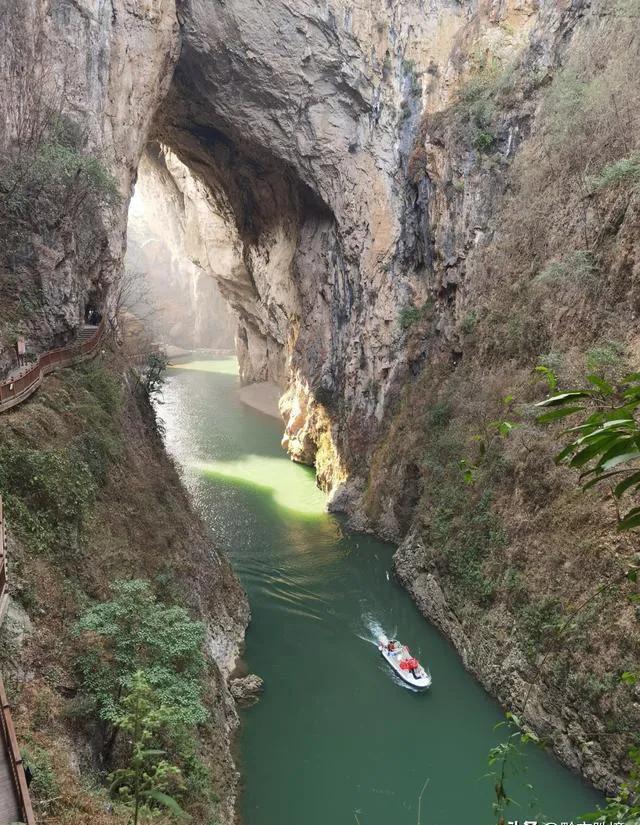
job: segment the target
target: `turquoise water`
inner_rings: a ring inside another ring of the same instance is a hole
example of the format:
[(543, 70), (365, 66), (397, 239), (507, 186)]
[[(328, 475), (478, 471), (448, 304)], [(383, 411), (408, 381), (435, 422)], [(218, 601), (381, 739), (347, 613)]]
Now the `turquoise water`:
[[(428, 779), (422, 802), (421, 825), (492, 825), (493, 781), (487, 777), (487, 750), (502, 737), (493, 728), (503, 718), (498, 706), (465, 671), (451, 645), (419, 615), (413, 603), (390, 575), (393, 546), (346, 530), (341, 520), (324, 512), (324, 500), (309, 469), (291, 463), (280, 447), (281, 424), (242, 405), (236, 397), (237, 380), (235, 360), (191, 361), (170, 370), (160, 414), (165, 421), (168, 447), (184, 470), (187, 484), (220, 545), (226, 548), (250, 598), (253, 620), (247, 636), (247, 666), (265, 679), (265, 693), (260, 703), (242, 713), (241, 766), (244, 777), (242, 813), (246, 825), (416, 825), (418, 794)], [(528, 771), (507, 785), (518, 802), (509, 820), (580, 821), (579, 815), (594, 809), (600, 797), (546, 754), (534, 746), (527, 754)], [(421, 695), (402, 686), (379, 655), (373, 641), (377, 627), (398, 635), (432, 671), (433, 688)]]

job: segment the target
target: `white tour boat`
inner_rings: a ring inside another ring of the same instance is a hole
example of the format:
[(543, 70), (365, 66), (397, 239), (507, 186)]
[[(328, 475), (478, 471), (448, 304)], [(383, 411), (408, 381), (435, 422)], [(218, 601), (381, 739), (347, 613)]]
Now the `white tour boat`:
[(408, 648), (396, 640), (390, 640), (382, 634), (379, 639), (378, 648), (383, 657), (403, 681), (415, 689), (424, 690), (430, 687), (432, 683), (432, 678), (428, 670), (422, 667), (416, 658), (412, 656)]

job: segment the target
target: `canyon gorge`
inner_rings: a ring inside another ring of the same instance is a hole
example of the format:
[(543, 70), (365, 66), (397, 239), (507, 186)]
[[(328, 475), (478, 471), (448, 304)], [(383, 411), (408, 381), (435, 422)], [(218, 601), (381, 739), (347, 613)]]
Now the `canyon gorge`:
[[(10, 370), (17, 337), (34, 353), (72, 340), (88, 307), (98, 307), (121, 343), (117, 312), (125, 270), (155, 271), (155, 293), (168, 314), (152, 337), (182, 348), (235, 349), (242, 384), (266, 382), (279, 386), (284, 448), (294, 461), (313, 466), (331, 512), (344, 513), (350, 527), (396, 543), (395, 573), (423, 614), (453, 643), (465, 666), (504, 707), (519, 714), (564, 764), (610, 794), (627, 778), (640, 721), (640, 686), (620, 682), (619, 673), (637, 670), (640, 646), (634, 583), (601, 597), (560, 639), (553, 634), (613, 570), (635, 558), (634, 539), (616, 531), (612, 504), (593, 491), (581, 493), (573, 474), (552, 461), (559, 445), (548, 432), (542, 439), (531, 408), (547, 394), (542, 367), (567, 388), (590, 372), (616, 376), (637, 369), (640, 260), (640, 4), (632, 0), (0, 0), (0, 106), (4, 193), (17, 191), (8, 169), (21, 161), (18, 147), (46, 141), (100, 162), (112, 182), (57, 201), (40, 192), (36, 221), (23, 203), (4, 211), (5, 242), (0, 263), (0, 368)], [(132, 489), (147, 505), (143, 530), (114, 480), (106, 486), (100, 509), (122, 511), (122, 543), (149, 542), (195, 585), (172, 587), (163, 564), (147, 559), (163, 591), (178, 592), (206, 626), (212, 681), (217, 821), (234, 822), (240, 779), (231, 749), (238, 718), (230, 686), (250, 611), (224, 555), (211, 547), (134, 389), (126, 385), (121, 432)], [(39, 444), (56, 432), (76, 433), (78, 422), (65, 419), (65, 384), (54, 388), (33, 421), (26, 406), (7, 427)], [(134, 576), (141, 566), (99, 539), (110, 566), (93, 576), (87, 592), (104, 597), (108, 572), (118, 564)], [(81, 748), (68, 733), (58, 733), (72, 773)], [(624, 160), (632, 171), (609, 186), (603, 171)], [(22, 623), (40, 621), (24, 599), (14, 610)], [(167, 495), (176, 523), (155, 525), (153, 513), (165, 510)], [(87, 180), (99, 179), (95, 166), (85, 166)], [(69, 163), (59, 150), (46, 163)], [(64, 602), (63, 587), (56, 585), (52, 599)]]

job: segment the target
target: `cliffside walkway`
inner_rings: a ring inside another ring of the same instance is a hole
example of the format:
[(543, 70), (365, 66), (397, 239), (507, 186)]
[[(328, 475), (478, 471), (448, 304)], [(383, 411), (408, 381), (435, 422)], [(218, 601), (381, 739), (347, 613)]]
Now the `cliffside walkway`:
[[(21, 755), (2, 678), (0, 674), (0, 825), (12, 825), (12, 823), (22, 822), (26, 825), (36, 825)], [(2, 500), (0, 496), (0, 625), (2, 622), (7, 609), (8, 593), (6, 559), (6, 536)]]
[(15, 371), (0, 383), (0, 413), (10, 409), (28, 399), (41, 385), (44, 377), (58, 368), (69, 366), (91, 358), (96, 355), (104, 333), (105, 325), (104, 319), (99, 325), (86, 325), (81, 329), (75, 342), (70, 346), (54, 349), (40, 355), (34, 363)]

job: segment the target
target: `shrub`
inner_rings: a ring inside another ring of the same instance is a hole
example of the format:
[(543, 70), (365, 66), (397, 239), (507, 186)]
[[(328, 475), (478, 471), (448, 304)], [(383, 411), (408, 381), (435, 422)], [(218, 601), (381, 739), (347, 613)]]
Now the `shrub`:
[(400, 310), (398, 318), (398, 323), (404, 331), (420, 320), (421, 316), (421, 311), (417, 308), (412, 306), (410, 307), (405, 307)]
[(131, 825), (135, 825), (153, 816), (159, 808), (165, 809), (174, 816), (183, 820), (190, 819), (179, 806), (174, 795), (184, 788), (180, 769), (165, 758), (165, 751), (158, 747), (163, 729), (169, 725), (173, 708), (163, 704), (143, 673), (139, 670), (133, 677), (131, 688), (122, 701), (122, 710), (115, 722), (116, 728), (127, 734), (130, 741), (126, 765), (115, 770), (109, 775), (110, 787), (113, 794), (132, 811)]
[(167, 356), (162, 352), (155, 352), (150, 354), (144, 372), (144, 376), (142, 384), (145, 394), (150, 398), (159, 394), (165, 382), (165, 372), (169, 362)]
[(624, 158), (603, 167), (598, 174), (589, 179), (589, 187), (592, 192), (613, 188), (617, 186), (629, 186), (633, 189), (640, 184), (640, 154), (635, 154), (627, 158)]
[(577, 250), (549, 264), (536, 278), (536, 282), (542, 284), (561, 285), (565, 283), (574, 283), (592, 288), (598, 286), (600, 282), (600, 274), (598, 265), (592, 253), (586, 250)]
[(202, 648), (205, 634), (203, 625), (190, 619), (186, 611), (178, 606), (169, 607), (157, 601), (148, 582), (142, 580), (118, 581), (112, 588), (110, 601), (93, 606), (80, 618), (75, 630), (80, 640), (81, 650), (77, 660), (84, 692), (93, 700), (98, 714), (103, 721), (113, 724), (123, 711), (121, 697), (132, 688), (135, 673), (142, 669), (149, 684), (164, 705), (171, 707), (174, 727), (192, 726), (206, 720), (206, 712), (201, 702), (202, 685), (201, 681), (205, 662)]
[(550, 640), (555, 638), (558, 630), (562, 623), (563, 615), (560, 603), (556, 598), (547, 597), (541, 602), (527, 605), (518, 616), (518, 626), (523, 639), (525, 650), (532, 660), (542, 648), (547, 647)]
[(401, 329), (406, 330), (427, 316), (427, 315), (432, 307), (431, 301), (427, 301), (420, 307), (410, 306), (406, 306), (401, 309), (398, 316), (398, 322)]
[(43, 451), (20, 445), (12, 440), (0, 446), (0, 489), (5, 497), (9, 517), (18, 530), (29, 540), (36, 551), (68, 553), (70, 549), (76, 547), (89, 509), (95, 498), (97, 485), (89, 467), (77, 454), (67, 450), (51, 450)]
[(473, 145), (479, 152), (484, 153), (488, 152), (494, 145), (496, 141), (496, 136), (491, 132), (479, 128), (475, 133), (473, 140)]

